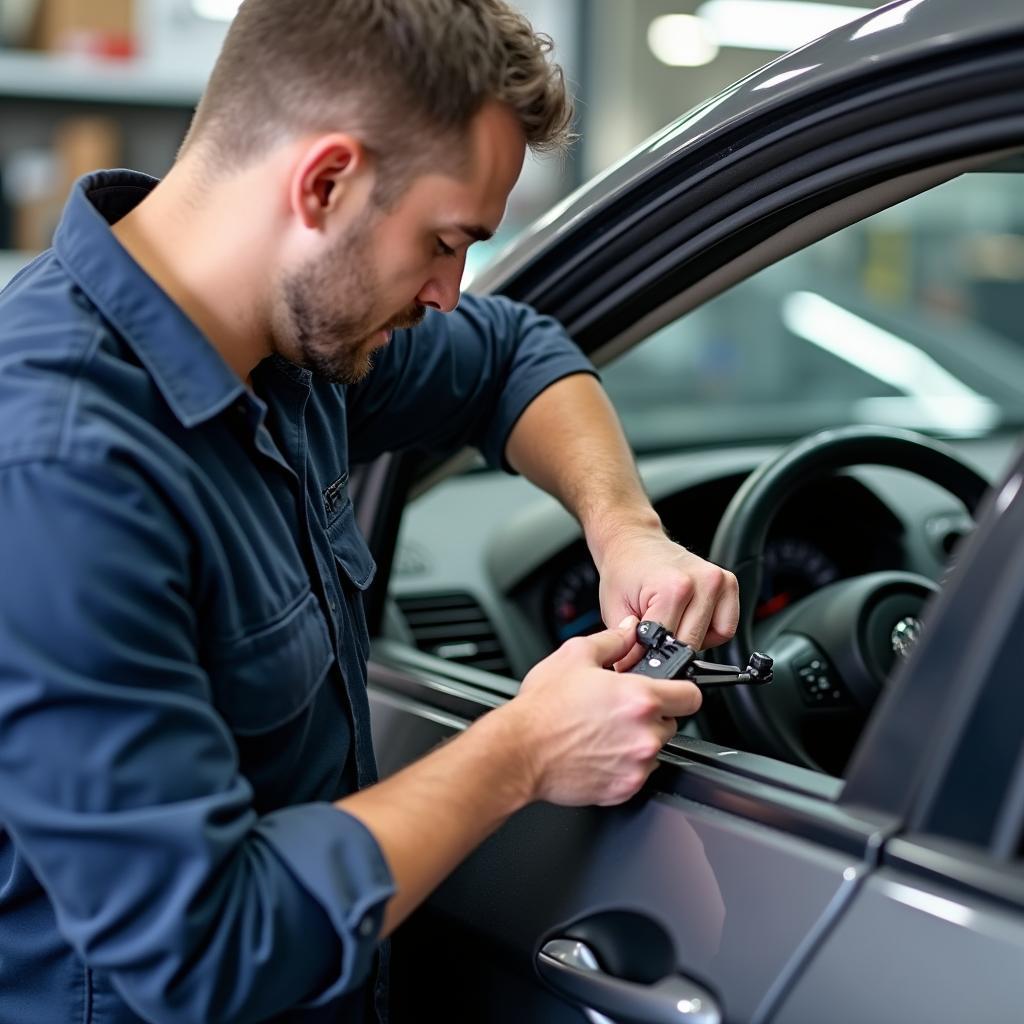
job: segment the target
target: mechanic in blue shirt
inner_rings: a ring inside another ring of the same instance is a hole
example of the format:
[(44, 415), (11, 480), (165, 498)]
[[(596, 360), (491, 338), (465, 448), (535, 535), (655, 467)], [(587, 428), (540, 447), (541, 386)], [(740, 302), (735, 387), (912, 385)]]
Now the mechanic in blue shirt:
[[(527, 23), (499, 0), (247, 0), (236, 18), (180, 158), (163, 183), (126, 170), (95, 173), (76, 184), (51, 249), (18, 275), (0, 301), (0, 1022), (362, 1021), (384, 1016), (385, 937), (481, 839), (529, 801), (615, 804), (638, 790), (679, 716), (693, 713), (701, 699), (693, 684), (624, 677), (604, 667), (636, 659), (634, 615), (661, 619), (697, 648), (725, 639), (736, 628), (736, 580), (667, 540), (642, 490), (616, 419), (583, 357), (555, 323), (505, 299), (458, 299), (467, 246), (496, 230), (528, 145), (543, 149), (563, 139), (571, 112), (560, 73)], [(362, 594), (375, 572), (346, 491), (349, 463), (409, 445), (452, 451), (467, 441), (558, 495), (580, 519), (601, 574), (603, 615), (620, 628), (569, 643), (528, 674), (519, 696), (405, 771), (377, 784), (368, 722)]]

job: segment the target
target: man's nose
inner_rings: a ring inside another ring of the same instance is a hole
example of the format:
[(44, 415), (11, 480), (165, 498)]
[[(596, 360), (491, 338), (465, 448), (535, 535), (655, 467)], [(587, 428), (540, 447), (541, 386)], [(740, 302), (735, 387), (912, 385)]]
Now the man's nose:
[(464, 259), (450, 261), (442, 272), (434, 272), (417, 295), (417, 301), (422, 305), (430, 307), (446, 313), (456, 309), (460, 298), (462, 277), (464, 269)]

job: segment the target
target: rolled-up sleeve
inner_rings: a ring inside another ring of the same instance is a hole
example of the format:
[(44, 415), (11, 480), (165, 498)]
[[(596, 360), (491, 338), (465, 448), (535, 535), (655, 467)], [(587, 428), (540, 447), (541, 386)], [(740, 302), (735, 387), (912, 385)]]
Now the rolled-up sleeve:
[(196, 587), (189, 534), (154, 486), (128, 467), (47, 460), (0, 468), (0, 565), (4, 569), (0, 616), (0, 820), (49, 896), (62, 933), (89, 966), (109, 972), (117, 988), (138, 1014), (154, 1022), (260, 1021), (293, 1006), (322, 1003), (361, 984), (369, 971), (393, 881), (378, 845), (362, 823), (327, 804), (303, 804), (258, 817), (229, 729), (212, 704), (210, 682), (199, 660)]
[(478, 448), (492, 466), (510, 469), (504, 457), (506, 442), (516, 422), (535, 397), (556, 381), (577, 373), (595, 374), (594, 368), (558, 322), (523, 305), (503, 298), (465, 295), (454, 313), (442, 314), (430, 310), (423, 324), (412, 330), (396, 331), (390, 344), (378, 353), (373, 370), (364, 381), (348, 390), (349, 445), (352, 461), (365, 461), (385, 451), (414, 447), (447, 453), (467, 443)]

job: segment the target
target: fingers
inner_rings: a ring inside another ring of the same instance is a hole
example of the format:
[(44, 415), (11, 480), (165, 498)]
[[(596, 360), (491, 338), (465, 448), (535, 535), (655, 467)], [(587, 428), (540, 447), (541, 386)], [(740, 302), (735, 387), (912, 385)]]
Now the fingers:
[(643, 658), (646, 649), (640, 643), (635, 643), (625, 656), (625, 657), (615, 662), (614, 667), (615, 671), (620, 672), (629, 672)]
[(661, 737), (662, 746), (669, 742), (679, 731), (679, 725), (675, 718), (671, 717), (663, 717), (658, 724), (659, 734)]
[(699, 571), (681, 579), (672, 593), (661, 595), (651, 603), (644, 614), (644, 619), (652, 619), (664, 625), (675, 637), (697, 651), (724, 641), (734, 634), (739, 614), (738, 586), (734, 575), (711, 563), (703, 562)]
[(561, 650), (577, 650), (582, 664), (588, 664), (597, 667), (607, 667), (620, 660), (636, 645), (636, 631), (637, 619), (633, 616), (627, 616), (616, 629), (612, 629), (582, 637), (576, 637), (564, 643)]
[(663, 717), (677, 718), (690, 716), (700, 709), (703, 694), (695, 684), (687, 680), (671, 680), (647, 679), (650, 689), (658, 703), (658, 714)]
[(726, 572), (723, 590), (714, 611), (709, 628), (704, 641), (706, 647), (714, 647), (731, 639), (736, 633), (740, 612), (738, 582), (732, 573)]

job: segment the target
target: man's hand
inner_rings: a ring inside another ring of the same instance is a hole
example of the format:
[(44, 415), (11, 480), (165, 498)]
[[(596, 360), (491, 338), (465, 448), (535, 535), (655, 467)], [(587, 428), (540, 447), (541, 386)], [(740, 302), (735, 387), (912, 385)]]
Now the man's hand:
[[(739, 614), (737, 581), (731, 573), (703, 560), (668, 539), (639, 479), (630, 449), (611, 404), (598, 383), (589, 377), (577, 375), (562, 379), (545, 390), (527, 407), (509, 438), (506, 453), (511, 465), (557, 498), (580, 521), (601, 578), (600, 603), (605, 624), (619, 623), (625, 615), (657, 621), (696, 651), (720, 644), (735, 634)], [(641, 657), (644, 649), (638, 644), (615, 666), (621, 670), (631, 668)]]
[[(636, 530), (623, 530), (602, 548), (598, 561), (601, 612), (605, 622), (618, 622), (627, 614), (662, 624), (678, 639), (698, 651), (723, 643), (735, 634), (739, 613), (738, 584), (733, 574), (695, 555), (666, 537), (660, 529), (643, 528)], [(625, 657), (617, 661), (616, 668), (624, 672), (633, 667), (643, 655), (644, 648), (636, 643)]]
[(395, 880), (396, 892), (389, 903), (382, 932), (387, 935), (469, 852), (514, 813), (537, 799), (569, 806), (619, 804), (637, 793), (655, 766), (658, 751), (676, 731), (675, 717), (693, 714), (701, 704), (701, 692), (686, 680), (659, 680), (607, 671), (605, 667), (624, 657), (635, 642), (637, 621), (631, 617), (617, 629), (569, 641), (529, 672), (517, 696), (474, 722), (467, 730), (390, 777), (339, 801), (336, 807), (362, 821), (377, 839)]
[(636, 793), (656, 766), (658, 751), (677, 732), (676, 718), (696, 713), (701, 703), (701, 693), (693, 683), (681, 680), (658, 680), (606, 671), (606, 667), (625, 657), (635, 644), (637, 619), (631, 616), (617, 629), (571, 639), (533, 669), (524, 680), (517, 697), (498, 712), (515, 721), (528, 789), (527, 800), (539, 799), (562, 805), (619, 804)]

